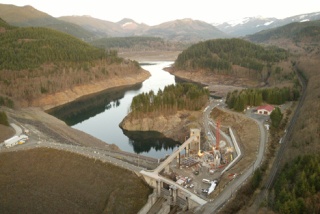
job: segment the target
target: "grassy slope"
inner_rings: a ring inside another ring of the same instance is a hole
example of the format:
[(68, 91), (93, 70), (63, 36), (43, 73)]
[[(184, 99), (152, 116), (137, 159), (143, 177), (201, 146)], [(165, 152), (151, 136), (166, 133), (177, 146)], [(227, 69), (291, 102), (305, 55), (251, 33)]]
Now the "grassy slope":
[(5, 196), (0, 198), (0, 213), (137, 213), (146, 202), (147, 198), (150, 193), (150, 188), (140, 179), (134, 174), (126, 170), (107, 164), (80, 156), (75, 154), (49, 149), (35, 149), (28, 151), (23, 151), (12, 153), (2, 153), (0, 156), (0, 195)]

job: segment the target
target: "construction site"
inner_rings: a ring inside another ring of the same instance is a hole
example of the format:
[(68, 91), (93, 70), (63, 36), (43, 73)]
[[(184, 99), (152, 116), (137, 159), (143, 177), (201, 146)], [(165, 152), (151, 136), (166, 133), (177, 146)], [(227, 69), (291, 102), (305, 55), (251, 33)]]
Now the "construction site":
[[(190, 136), (186, 137), (186, 141), (174, 152), (169, 156), (154, 170), (139, 172), (142, 174), (149, 185), (154, 187), (155, 191), (155, 197), (162, 200), (161, 206), (163, 210), (166, 204), (168, 210), (172, 210), (173, 205), (183, 210), (188, 210), (199, 206), (211, 201), (223, 190), (225, 186), (237, 176), (237, 174), (227, 172), (238, 160), (241, 155), (240, 149), (232, 131), (231, 127), (221, 127), (219, 120), (215, 124), (212, 120), (209, 131), (201, 132), (201, 129), (190, 129)], [(226, 173), (228, 176), (221, 176)], [(204, 139), (202, 143), (200, 139)], [(163, 200), (167, 201), (164, 204)]]
[[(163, 175), (170, 178), (177, 183), (185, 188), (192, 189), (192, 192), (199, 195), (204, 198), (206, 198), (218, 188), (221, 175), (231, 166), (230, 163), (235, 160), (238, 154), (235, 150), (234, 142), (229, 133), (229, 129), (226, 129), (227, 133), (221, 131), (219, 120), (215, 125), (212, 126), (212, 131), (209, 131), (203, 138), (207, 140), (205, 142), (191, 143), (176, 157), (175, 161), (172, 161), (170, 165), (170, 170), (164, 170)], [(197, 135), (201, 135), (201, 129), (190, 129), (190, 138), (193, 134)]]

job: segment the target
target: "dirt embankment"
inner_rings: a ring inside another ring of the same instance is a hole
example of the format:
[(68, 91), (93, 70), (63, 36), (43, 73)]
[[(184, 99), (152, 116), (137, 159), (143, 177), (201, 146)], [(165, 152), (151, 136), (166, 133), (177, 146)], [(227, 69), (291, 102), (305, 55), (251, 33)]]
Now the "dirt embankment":
[[(260, 144), (259, 136), (260, 136), (258, 125), (252, 120), (248, 118), (240, 113), (236, 113), (228, 110), (224, 110), (219, 108), (215, 108), (211, 113), (210, 117), (217, 121), (221, 121), (222, 130), (228, 131), (222, 126), (229, 126), (231, 127), (239, 145), (242, 153), (242, 157), (237, 163), (237, 164), (230, 168), (227, 172), (222, 175), (220, 179), (219, 188), (223, 188), (231, 182), (233, 178), (228, 175), (235, 174), (241, 174), (252, 166), (255, 160), (257, 155), (257, 151)], [(219, 190), (210, 195), (210, 199), (216, 197), (220, 192)]]
[(249, 78), (233, 76), (229, 75), (220, 75), (212, 74), (207, 71), (199, 70), (195, 72), (190, 71), (178, 70), (177, 70), (172, 67), (164, 69), (167, 71), (173, 75), (174, 75), (180, 78), (197, 82), (207, 85), (225, 85), (229, 86), (246, 87), (256, 87), (263, 84), (259, 82)]
[(5, 152), (0, 154), (0, 171), (1, 169), (0, 181), (0, 213), (93, 213), (136, 213), (143, 207), (152, 189), (133, 173), (127, 170), (96, 160), (72, 153), (51, 149), (40, 148), (26, 151), (12, 152)]
[(109, 79), (103, 80), (104, 81), (95, 82), (88, 84), (76, 86), (70, 89), (64, 90), (64, 91), (39, 97), (32, 100), (30, 106), (35, 106), (40, 107), (45, 110), (74, 101), (76, 99), (83, 96), (96, 93), (101, 91), (115, 87), (129, 85), (133, 85), (142, 82), (147, 79), (150, 75), (150, 73), (144, 70), (142, 70), (138, 73), (115, 76)]
[(220, 120), (221, 124), (225, 126), (231, 126), (232, 129), (237, 138), (238, 142), (240, 145), (240, 149), (242, 150), (243, 156), (236, 166), (230, 169), (229, 172), (239, 173), (244, 170), (251, 166), (256, 158), (259, 146), (260, 140), (259, 138), (260, 134), (258, 126), (254, 121), (239, 113), (236, 113), (219, 109), (214, 109), (211, 114), (211, 117), (215, 120)]
[(140, 62), (155, 61), (174, 61), (176, 60), (178, 56), (182, 51), (162, 51), (156, 50), (158, 51), (133, 51), (123, 52), (119, 52), (119, 56), (125, 58), (132, 59), (130, 60), (135, 60)]
[[(101, 149), (116, 150), (120, 150), (117, 146), (113, 144), (108, 144), (88, 134), (81, 131), (68, 126), (67, 124), (60, 120), (44, 112), (38, 108), (25, 108), (16, 110), (8, 109), (4, 109), (10, 120), (12, 122), (20, 124), (27, 128), (31, 128), (37, 132), (39, 140), (43, 140), (51, 142), (56, 142), (64, 144), (68, 144), (85, 146), (90, 147), (96, 147)], [(11, 136), (15, 133), (13, 132)], [(2, 136), (1, 132), (0, 136)]]
[(185, 138), (189, 133), (191, 127), (201, 127), (199, 122), (203, 112), (180, 111), (175, 114), (166, 116), (160, 115), (162, 116), (154, 116), (156, 117), (150, 116), (143, 117), (136, 119), (132, 119), (132, 117), (128, 116), (121, 122), (120, 127), (123, 129), (130, 131), (155, 131), (159, 132), (163, 134), (167, 137), (184, 143)]
[(15, 134), (14, 129), (11, 127), (10, 127), (0, 124), (0, 142), (2, 142), (11, 137)]

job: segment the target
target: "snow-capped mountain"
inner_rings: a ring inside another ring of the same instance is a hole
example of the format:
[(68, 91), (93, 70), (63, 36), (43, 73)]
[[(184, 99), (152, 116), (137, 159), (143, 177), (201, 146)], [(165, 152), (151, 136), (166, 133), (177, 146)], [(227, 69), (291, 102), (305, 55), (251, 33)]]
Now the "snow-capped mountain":
[(307, 21), (320, 20), (320, 12), (314, 12), (316, 13), (311, 13), (298, 15), (282, 19), (272, 18), (265, 18), (260, 16), (256, 17), (247, 17), (242, 19), (234, 20), (222, 23), (223, 24), (212, 24), (220, 30), (230, 35), (235, 37), (239, 37), (248, 35), (253, 34), (262, 30), (278, 27), (294, 22), (302, 22)]

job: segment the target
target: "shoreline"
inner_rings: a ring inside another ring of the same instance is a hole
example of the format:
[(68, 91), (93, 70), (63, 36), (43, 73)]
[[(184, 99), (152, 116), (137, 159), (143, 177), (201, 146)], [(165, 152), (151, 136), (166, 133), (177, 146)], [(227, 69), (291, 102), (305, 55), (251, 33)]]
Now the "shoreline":
[(56, 141), (70, 141), (83, 146), (90, 147), (97, 147), (103, 149), (109, 149), (123, 152), (118, 146), (103, 141), (95, 137), (76, 129), (72, 128), (60, 119), (49, 114), (47, 111), (56, 107), (62, 106), (84, 97), (100, 93), (107, 90), (112, 90), (113, 88), (124, 87), (129, 87), (133, 85), (140, 84), (147, 79), (150, 75), (149, 71), (143, 70), (135, 77), (131, 76), (124, 77), (119, 82), (120, 77), (96, 83), (78, 86), (73, 89), (69, 89), (65, 91), (45, 96), (33, 101), (31, 106), (27, 107), (17, 107), (13, 109), (10, 109), (6, 107), (1, 107), (2, 110), (5, 111), (8, 116), (9, 120), (17, 121), (17, 122), (25, 127), (30, 126), (34, 128), (47, 139), (51, 139), (60, 138)]
[(133, 85), (141, 83), (150, 77), (150, 73), (144, 70), (137, 75), (133, 76), (117, 77), (110, 79), (89, 84), (81, 85), (76, 87), (52, 94), (41, 97), (32, 101), (30, 107), (38, 107), (45, 111), (75, 101), (75, 100), (85, 96), (89, 96), (106, 90), (118, 87), (124, 87)]

